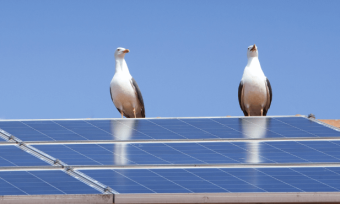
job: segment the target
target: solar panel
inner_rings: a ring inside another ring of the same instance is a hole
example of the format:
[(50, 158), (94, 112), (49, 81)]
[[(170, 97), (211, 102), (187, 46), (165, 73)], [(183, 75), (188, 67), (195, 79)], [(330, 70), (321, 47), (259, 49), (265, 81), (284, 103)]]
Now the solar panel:
[(0, 195), (33, 195), (56, 194), (97, 194), (100, 192), (93, 188), (83, 183), (68, 175), (61, 171), (0, 171)]
[(17, 147), (13, 146), (1, 146), (0, 144), (0, 166), (44, 166), (48, 164), (42, 160), (37, 158)]
[(48, 154), (65, 162), (70, 165), (116, 165), (139, 164), (191, 164), (214, 163), (298, 163), (321, 162), (340, 162), (340, 141), (331, 142), (327, 141), (311, 142), (298, 142), (290, 141), (288, 142), (230, 142), (190, 143), (172, 143), (168, 144), (164, 143), (148, 144), (102, 144), (98, 145), (94, 144), (72, 145), (36, 145), (34, 147)]
[(132, 120), (122, 119), (100, 120), (65, 120), (31, 121), (0, 121), (0, 128), (26, 141), (44, 141), (81, 140), (130, 140), (171, 139), (188, 139), (223, 138), (227, 139), (236, 138), (279, 138), (302, 137), (336, 137), (340, 136), (340, 132), (322, 125), (316, 122), (300, 117), (285, 117), (275, 118), (209, 118), (187, 119), (148, 119)]
[[(0, 190), (0, 195), (73, 195), (78, 194), (87, 195), (91, 194), (114, 195), (115, 203), (138, 201), (143, 198), (146, 203), (177, 202), (188, 201), (186, 196), (190, 196), (190, 202), (202, 202), (201, 197), (195, 197), (202, 193), (210, 198), (209, 202), (227, 197), (229, 202), (235, 202), (234, 198), (237, 193), (261, 193), (259, 198), (252, 194), (240, 197), (245, 199), (254, 196), (252, 201), (263, 202), (265, 197), (263, 193), (285, 193), (294, 200), (299, 193), (318, 192), (340, 192), (340, 131), (315, 120), (310, 120), (304, 117), (241, 117), (237, 118), (217, 117), (215, 118), (179, 118), (157, 119), (105, 119), (0, 121)], [(163, 195), (175, 195), (176, 201), (172, 200), (174, 196), (165, 199)], [(335, 198), (328, 196), (330, 202), (340, 198), (340, 195)], [(311, 195), (307, 196), (306, 203)]]
[(263, 168), (259, 169), (255, 168), (241, 169), (216, 169), (210, 168), (208, 169), (165, 169), (149, 170), (145, 169), (127, 170), (83, 170), (84, 173), (98, 180), (106, 183), (121, 193), (208, 193), (243, 192), (340, 192), (340, 168), (279, 168), (273, 169)]

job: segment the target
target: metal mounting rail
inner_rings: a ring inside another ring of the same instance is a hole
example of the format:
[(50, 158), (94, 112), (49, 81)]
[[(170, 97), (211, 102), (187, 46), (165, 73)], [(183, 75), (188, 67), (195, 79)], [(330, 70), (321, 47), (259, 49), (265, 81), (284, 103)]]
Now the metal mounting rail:
[[(129, 143), (133, 144), (138, 143), (200, 143), (223, 142), (276, 142), (295, 141), (293, 142), (300, 141), (340, 141), (340, 137), (292, 137), (288, 138), (229, 138), (225, 139), (217, 138), (219, 139), (214, 138), (204, 139), (165, 139), (143, 140), (79, 140), (57, 141), (26, 141), (25, 144), (28, 145), (51, 145), (84, 144), (116, 144)], [(0, 142), (0, 146), (17, 145), (18, 143), (11, 140), (7, 142)]]
[(8, 167), (0, 167), (0, 171), (25, 171), (48, 170), (62, 170), (71, 172), (75, 172), (78, 170), (86, 170), (115, 169), (190, 169), (197, 168), (201, 169), (206, 168), (311, 168), (320, 167), (324, 168), (331, 167), (340, 167), (340, 162), (338, 163), (282, 163), (284, 164), (272, 163), (250, 164), (249, 163), (241, 164), (235, 163), (213, 164), (165, 164), (161, 165), (155, 164), (156, 165), (151, 164), (147, 165), (76, 165), (64, 167), (56, 166), (26, 166), (18, 167), (20, 166)]

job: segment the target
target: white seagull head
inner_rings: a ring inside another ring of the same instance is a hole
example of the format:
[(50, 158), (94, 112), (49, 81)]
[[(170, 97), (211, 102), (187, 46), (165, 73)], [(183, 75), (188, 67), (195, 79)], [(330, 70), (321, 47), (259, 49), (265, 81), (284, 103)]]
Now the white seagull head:
[(247, 56), (248, 58), (253, 57), (258, 57), (258, 50), (256, 45), (255, 44), (250, 46), (249, 45), (247, 52)]
[(115, 52), (114, 54), (115, 58), (124, 58), (125, 54), (130, 52), (129, 49), (121, 48), (123, 47), (118, 47)]

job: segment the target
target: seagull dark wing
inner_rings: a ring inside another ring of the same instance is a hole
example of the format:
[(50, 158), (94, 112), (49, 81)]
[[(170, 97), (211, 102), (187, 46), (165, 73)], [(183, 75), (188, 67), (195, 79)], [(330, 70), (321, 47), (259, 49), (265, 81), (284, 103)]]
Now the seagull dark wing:
[(110, 91), (111, 99), (113, 102), (112, 92), (111, 87), (110, 85)]
[(140, 112), (141, 110), (141, 114), (144, 119), (145, 117), (145, 110), (143, 98), (141, 92), (137, 83), (134, 79), (133, 77), (131, 80), (131, 84), (134, 89), (138, 99), (141, 109)]
[(243, 112), (245, 116), (248, 116), (248, 113), (247, 113), (245, 108), (244, 105), (243, 101), (244, 103), (243, 97), (244, 99), (244, 92), (242, 80), (239, 85), (238, 92), (238, 98), (240, 107)]
[(271, 85), (268, 79), (266, 77), (266, 82), (267, 96), (270, 96), (268, 97), (267, 97), (267, 101), (266, 106), (265, 106), (263, 111), (263, 115), (266, 116), (269, 108), (270, 108), (272, 100), (272, 90)]

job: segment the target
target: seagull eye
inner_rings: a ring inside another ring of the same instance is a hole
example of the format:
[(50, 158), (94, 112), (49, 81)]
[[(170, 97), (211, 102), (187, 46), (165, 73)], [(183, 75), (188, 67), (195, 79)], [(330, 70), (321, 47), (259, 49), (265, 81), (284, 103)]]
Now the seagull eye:
[(120, 49), (117, 49), (117, 51), (120, 51)]

